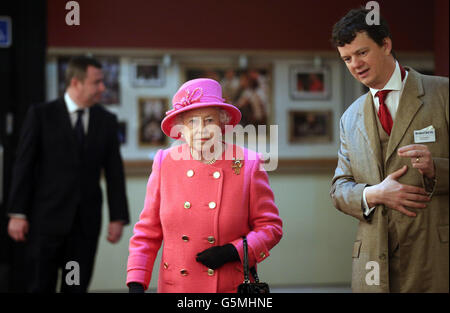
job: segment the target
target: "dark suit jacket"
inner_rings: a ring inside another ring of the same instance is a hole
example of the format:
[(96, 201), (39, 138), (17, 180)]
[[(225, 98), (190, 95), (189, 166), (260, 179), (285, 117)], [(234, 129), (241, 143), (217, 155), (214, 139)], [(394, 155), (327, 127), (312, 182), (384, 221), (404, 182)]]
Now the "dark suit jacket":
[(30, 230), (41, 234), (62, 235), (69, 233), (77, 211), (80, 215), (84, 231), (90, 236), (98, 236), (101, 228), (102, 193), (99, 185), (101, 170), (104, 169), (107, 188), (110, 221), (123, 220), (127, 224), (129, 220), (122, 159), (120, 154), (118, 136), (118, 124), (115, 115), (96, 105), (90, 108), (88, 131), (82, 148), (77, 141), (64, 100), (62, 98), (51, 102), (32, 106), (29, 110), (21, 132), (13, 176), (8, 213), (19, 213), (27, 215), (30, 222)]

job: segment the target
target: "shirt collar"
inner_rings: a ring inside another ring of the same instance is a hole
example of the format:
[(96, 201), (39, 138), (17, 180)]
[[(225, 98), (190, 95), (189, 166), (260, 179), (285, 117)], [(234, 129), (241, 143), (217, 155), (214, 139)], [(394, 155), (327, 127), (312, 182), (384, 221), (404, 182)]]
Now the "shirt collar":
[(69, 112), (69, 114), (75, 113), (78, 109), (79, 110), (83, 108), (79, 108), (77, 104), (72, 100), (67, 92), (65, 92), (64, 97), (64, 98), (68, 112)]
[(381, 89), (378, 89), (370, 88), (370, 92), (374, 98), (376, 94), (379, 90), (391, 90), (400, 91), (402, 87), (402, 83), (400, 67), (397, 60), (396, 60), (396, 64), (395, 69), (390, 79), (386, 85)]

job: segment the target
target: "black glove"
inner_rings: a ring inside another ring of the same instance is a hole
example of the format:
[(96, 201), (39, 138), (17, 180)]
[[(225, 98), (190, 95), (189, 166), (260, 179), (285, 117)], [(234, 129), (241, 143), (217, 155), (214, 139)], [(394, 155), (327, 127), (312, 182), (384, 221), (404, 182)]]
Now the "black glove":
[(234, 261), (239, 261), (240, 258), (238, 253), (233, 244), (227, 244), (223, 246), (215, 246), (207, 249), (197, 254), (196, 261), (199, 262), (212, 269), (216, 269), (222, 266), (223, 264)]
[(135, 282), (130, 282), (128, 285), (129, 289), (129, 293), (144, 293), (144, 286), (142, 284)]

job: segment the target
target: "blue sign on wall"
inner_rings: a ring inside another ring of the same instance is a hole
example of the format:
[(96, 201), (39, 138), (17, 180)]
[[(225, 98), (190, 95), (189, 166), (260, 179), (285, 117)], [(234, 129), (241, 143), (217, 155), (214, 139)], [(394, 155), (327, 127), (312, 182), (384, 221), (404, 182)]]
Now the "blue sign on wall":
[(4, 16), (0, 16), (0, 48), (6, 48), (11, 46), (12, 40), (11, 20), (10, 17)]

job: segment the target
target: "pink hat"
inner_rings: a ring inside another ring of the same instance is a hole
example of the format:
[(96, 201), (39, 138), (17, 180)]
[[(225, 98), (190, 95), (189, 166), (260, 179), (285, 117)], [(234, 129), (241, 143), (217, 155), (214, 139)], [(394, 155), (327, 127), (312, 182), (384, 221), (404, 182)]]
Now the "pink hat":
[[(239, 109), (233, 105), (225, 103), (222, 97), (222, 89), (220, 84), (216, 81), (212, 79), (201, 78), (188, 81), (181, 86), (172, 99), (173, 108), (166, 112), (166, 116), (161, 123), (161, 129), (167, 136), (171, 137), (170, 134), (171, 129), (174, 125), (176, 116), (180, 113), (199, 108), (212, 107), (219, 107), (227, 111), (231, 119), (227, 124), (234, 126), (239, 123), (241, 117), (241, 113)], [(172, 136), (172, 138), (177, 139), (181, 138), (178, 133), (178, 136)]]

